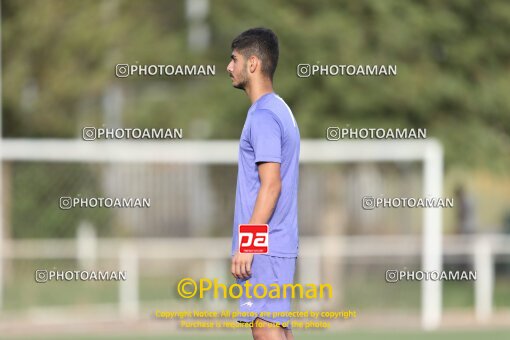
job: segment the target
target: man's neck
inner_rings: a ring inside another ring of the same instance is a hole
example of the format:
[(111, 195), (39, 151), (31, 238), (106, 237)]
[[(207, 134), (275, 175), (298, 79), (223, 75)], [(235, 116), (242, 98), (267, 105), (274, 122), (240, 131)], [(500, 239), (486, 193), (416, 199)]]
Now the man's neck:
[(268, 79), (267, 81), (261, 82), (255, 85), (250, 86), (245, 89), (246, 92), (252, 104), (254, 103), (260, 98), (264, 95), (273, 92), (273, 89), (272, 84)]

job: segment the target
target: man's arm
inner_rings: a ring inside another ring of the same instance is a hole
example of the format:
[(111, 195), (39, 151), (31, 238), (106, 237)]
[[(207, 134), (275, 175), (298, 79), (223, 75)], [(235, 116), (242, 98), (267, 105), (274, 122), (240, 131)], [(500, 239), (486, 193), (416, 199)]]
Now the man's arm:
[[(254, 210), (250, 219), (249, 224), (267, 224), (273, 212), (281, 190), (280, 164), (278, 163), (267, 162), (267, 163), (258, 163), (258, 172), (261, 184), (258, 192)], [(236, 253), (232, 259), (231, 270), (233, 277), (240, 279), (247, 279), (251, 274), (251, 266), (254, 254), (244, 253)]]

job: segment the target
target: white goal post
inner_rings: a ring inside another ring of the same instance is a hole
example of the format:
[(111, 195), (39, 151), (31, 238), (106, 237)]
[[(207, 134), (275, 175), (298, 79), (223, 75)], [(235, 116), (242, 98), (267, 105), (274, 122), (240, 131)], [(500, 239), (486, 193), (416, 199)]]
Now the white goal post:
[[(74, 139), (2, 139), (0, 143), (2, 162), (9, 161), (80, 162), (127, 162), (182, 163), (233, 164), (237, 163), (238, 147), (238, 140), (158, 141), (85, 141)], [(441, 145), (436, 139), (409, 141), (347, 141), (301, 140), (301, 161), (307, 163), (377, 162), (423, 162), (423, 197), (441, 197), (443, 185), (443, 150)], [(422, 271), (442, 271), (442, 209), (423, 208)], [(422, 280), (421, 317), (422, 327), (427, 330), (437, 329), (441, 324), (442, 304), (442, 295), (441, 282)], [(2, 304), (2, 268), (0, 263), (0, 307)], [(3, 230), (3, 219), (0, 218), (0, 236)], [(3, 254), (2, 237), (0, 237), (0, 254)]]

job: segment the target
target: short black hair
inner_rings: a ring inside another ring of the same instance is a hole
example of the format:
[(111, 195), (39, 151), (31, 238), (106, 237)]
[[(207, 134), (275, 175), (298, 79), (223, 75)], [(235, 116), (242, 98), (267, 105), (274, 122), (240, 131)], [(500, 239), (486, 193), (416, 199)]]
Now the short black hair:
[(272, 30), (265, 28), (251, 28), (238, 35), (231, 43), (232, 50), (236, 50), (246, 58), (247, 58), (253, 55), (257, 56), (262, 62), (262, 73), (267, 76), (272, 80), (277, 66), (279, 54), (278, 38)]

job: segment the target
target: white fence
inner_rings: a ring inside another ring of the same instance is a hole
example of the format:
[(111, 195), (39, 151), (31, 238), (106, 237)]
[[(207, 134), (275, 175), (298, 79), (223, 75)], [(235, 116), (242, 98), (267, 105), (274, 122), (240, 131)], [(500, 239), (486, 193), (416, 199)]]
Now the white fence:
[[(91, 227), (83, 226), (79, 230), (76, 239), (8, 240), (4, 242), (3, 257), (7, 259), (76, 259), (81, 268), (91, 268), (101, 259), (118, 260), (120, 270), (125, 270), (128, 274), (128, 280), (119, 282), (119, 296), (118, 305), (120, 314), (124, 317), (135, 318), (139, 317), (139, 261), (146, 259), (197, 259), (205, 261), (205, 277), (218, 277), (218, 272), (225, 268), (221, 264), (229, 258), (230, 238), (178, 239), (111, 239), (97, 238)], [(380, 258), (406, 258), (419, 257), (421, 253), (419, 237), (413, 236), (351, 236), (347, 237), (302, 237), (300, 244), (300, 255), (297, 282), (321, 282), (320, 268), (324, 259), (341, 258), (369, 258), (370, 263)], [(510, 255), (510, 236), (494, 235), (480, 235), (476, 236), (450, 236), (444, 238), (444, 256), (466, 255), (471, 257), (477, 275), (474, 292), (475, 298), (475, 309), (477, 321), (482, 324), (490, 320), (493, 310), (493, 291), (495, 274), (494, 269), (496, 255)], [(207, 249), (206, 253), (197, 249)], [(381, 284), (385, 280), (381, 276)]]
[[(1, 139), (0, 144), (2, 161), (87, 162), (132, 162), (139, 163), (148, 162), (182, 164), (236, 164), (238, 141), (181, 141), (174, 143), (155, 141), (146, 142), (134, 141), (98, 141), (88, 142), (80, 140), (34, 140)], [(406, 141), (346, 141), (302, 140), (300, 159), (302, 163), (321, 163), (330, 164), (350, 162), (423, 162), (423, 197), (441, 197), (443, 184), (443, 152), (441, 144), (433, 139)], [(416, 246), (420, 249), (422, 271), (440, 271), (442, 267), (442, 209), (423, 209), (421, 245)], [(440, 324), (442, 308), (441, 281), (422, 281), (421, 313), (423, 329), (436, 329)], [(2, 271), (0, 265), (0, 306), (2, 303)], [(2, 248), (2, 222), (0, 218), (0, 248)]]

